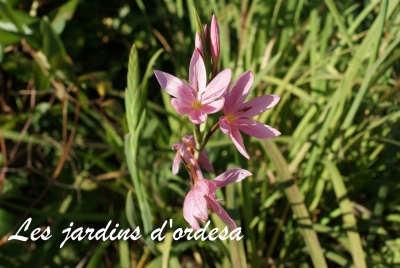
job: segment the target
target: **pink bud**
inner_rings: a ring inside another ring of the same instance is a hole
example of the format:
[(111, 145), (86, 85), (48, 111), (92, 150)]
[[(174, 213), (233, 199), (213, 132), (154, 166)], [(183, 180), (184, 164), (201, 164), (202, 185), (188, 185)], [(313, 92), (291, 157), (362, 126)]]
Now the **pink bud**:
[(219, 30), (217, 21), (215, 15), (213, 15), (212, 18), (211, 22), (210, 37), (210, 44), (211, 56), (213, 61), (218, 62), (220, 55), (220, 45)]
[(200, 34), (197, 32), (196, 31), (195, 44), (195, 49), (199, 52), (203, 59), (204, 59), (203, 48), (203, 46)]

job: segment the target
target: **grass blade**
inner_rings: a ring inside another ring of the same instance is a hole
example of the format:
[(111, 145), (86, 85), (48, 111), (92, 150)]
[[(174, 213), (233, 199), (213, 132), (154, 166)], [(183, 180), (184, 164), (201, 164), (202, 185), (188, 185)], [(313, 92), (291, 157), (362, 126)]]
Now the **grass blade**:
[(271, 140), (262, 140), (260, 143), (276, 168), (281, 184), (286, 185), (284, 192), (292, 208), (293, 212), (296, 216), (300, 232), (306, 244), (315, 268), (316, 267), (327, 267), (327, 265), (319, 240), (315, 231), (308, 211), (305, 205), (304, 200), (297, 185), (290, 174), (288, 166), (276, 144)]
[(354, 264), (356, 268), (361, 267), (359, 268), (367, 267), (366, 265), (365, 258), (361, 242), (360, 236), (357, 230), (356, 220), (353, 213), (353, 207), (349, 199), (348, 199), (346, 187), (340, 174), (336, 166), (330, 161), (324, 161), (325, 166), (329, 172), (331, 176), (331, 180), (336, 196), (339, 201), (339, 205), (342, 213), (344, 224), (348, 238), (350, 246), (352, 256)]

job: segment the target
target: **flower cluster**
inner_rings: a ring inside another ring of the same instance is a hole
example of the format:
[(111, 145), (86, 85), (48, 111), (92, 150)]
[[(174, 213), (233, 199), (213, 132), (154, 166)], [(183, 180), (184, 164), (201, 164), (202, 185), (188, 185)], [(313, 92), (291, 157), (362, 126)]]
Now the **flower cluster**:
[[(205, 146), (212, 134), (218, 129), (231, 138), (238, 151), (246, 158), (251, 159), (244, 145), (240, 130), (246, 134), (260, 139), (271, 138), (281, 135), (279, 131), (258, 121), (249, 119), (275, 106), (279, 101), (280, 97), (276, 95), (263, 95), (245, 102), (248, 96), (253, 83), (254, 77), (252, 71), (247, 71), (239, 77), (229, 91), (232, 71), (228, 68), (218, 72), (218, 67), (220, 56), (220, 44), (218, 22), (213, 14), (210, 29), (207, 25), (202, 29), (198, 29), (195, 38), (195, 48), (190, 62), (189, 73), (189, 84), (172, 75), (158, 70), (154, 71), (156, 78), (163, 89), (172, 96), (171, 104), (175, 111), (180, 115), (188, 114), (189, 120), (193, 123), (194, 135), (187, 135), (182, 138), (182, 142), (174, 143), (172, 147), (177, 152), (173, 162), (172, 173), (177, 174), (182, 161), (191, 178), (192, 188), (186, 196), (183, 207), (183, 214), (185, 219), (195, 231), (200, 228), (198, 220), (206, 221), (208, 217), (208, 210), (215, 212), (231, 229), (235, 229), (236, 225), (219, 203), (220, 199), (216, 198), (215, 193), (217, 188), (222, 188), (230, 183), (240, 181), (251, 175), (249, 171), (239, 168), (228, 170), (212, 180), (203, 178), (200, 166), (210, 173), (215, 172), (208, 156)], [(223, 110), (223, 114), (205, 137), (199, 127), (206, 122), (208, 114), (216, 113)], [(211, 70), (207, 70), (208, 63), (211, 63)], [(207, 78), (211, 78), (209, 84)]]

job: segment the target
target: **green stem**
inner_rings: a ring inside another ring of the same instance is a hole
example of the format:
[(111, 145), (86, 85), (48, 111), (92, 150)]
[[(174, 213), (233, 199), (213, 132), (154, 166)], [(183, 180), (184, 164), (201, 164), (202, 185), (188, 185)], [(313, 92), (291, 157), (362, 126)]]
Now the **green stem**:
[(219, 123), (216, 123), (212, 128), (207, 134), (204, 139), (200, 147), (199, 152), (200, 154), (202, 150), (203, 150), (206, 145), (208, 141), (212, 135), (219, 127)]
[(271, 257), (275, 248), (280, 234), (282, 230), (282, 228), (286, 220), (286, 219), (290, 206), (289, 202), (288, 204), (287, 202), (284, 208), (283, 213), (275, 229), (275, 231), (272, 237), (272, 239), (269, 247), (267, 253), (267, 260)]
[(212, 75), (210, 81), (214, 79), (218, 73), (218, 69), (219, 59), (215, 61), (213, 59), (212, 62)]
[(200, 125), (196, 124), (193, 125), (193, 126), (195, 141), (196, 145), (196, 149), (194, 153), (195, 160), (196, 158), (197, 160), (202, 149), (201, 147), (202, 133), (201, 135)]

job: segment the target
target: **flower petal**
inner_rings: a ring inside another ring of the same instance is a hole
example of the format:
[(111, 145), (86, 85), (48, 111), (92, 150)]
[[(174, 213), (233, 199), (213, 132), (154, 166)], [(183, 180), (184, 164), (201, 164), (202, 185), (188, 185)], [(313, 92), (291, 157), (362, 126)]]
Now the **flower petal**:
[(207, 118), (207, 114), (201, 109), (193, 109), (189, 112), (188, 116), (191, 121), (195, 124), (201, 124), (205, 122)]
[(194, 150), (196, 146), (195, 140), (193, 135), (185, 135), (182, 139), (182, 140), (189, 148)]
[(237, 129), (235, 125), (231, 125), (231, 127), (230, 136), (234, 144), (238, 150), (242, 155), (248, 159), (250, 159), (249, 155), (246, 150), (244, 146), (243, 140), (238, 128)]
[[(202, 97), (202, 103), (204, 104), (209, 103), (215, 100), (223, 95), (228, 87), (230, 83), (231, 75), (231, 71), (229, 68), (222, 71), (208, 84)], [(202, 93), (199, 92), (200, 97)]]
[[(207, 191), (205, 191), (200, 187), (197, 185), (191, 190), (192, 194), (192, 206), (194, 210), (192, 211), (193, 215), (194, 216), (199, 219), (204, 221), (208, 219), (208, 209), (206, 199), (203, 197), (207, 195)], [(198, 185), (199, 183), (201, 181), (198, 181)]]
[(183, 210), (183, 215), (185, 219), (189, 224), (194, 231), (200, 229), (200, 225), (198, 224), (198, 220), (195, 218), (194, 213), (195, 207), (193, 203), (194, 202), (193, 200), (192, 191), (189, 191), (184, 201)]
[(219, 218), (227, 224), (231, 230), (233, 230), (237, 228), (237, 227), (235, 223), (232, 219), (222, 207), (216, 200), (208, 196), (204, 196), (204, 197), (207, 201), (207, 202), (211, 207), (213, 211), (217, 214)]
[[(204, 179), (199, 165), (197, 161), (195, 160), (194, 165), (193, 162), (192, 160), (192, 165), (193, 163), (195, 171), (195, 172), (199, 180), (203, 180)], [(192, 158), (195, 159), (194, 157)]]
[(189, 113), (192, 109), (191, 104), (185, 101), (186, 100), (182, 100), (175, 98), (171, 98), (171, 104), (174, 109), (179, 115), (183, 115)]
[(179, 169), (181, 161), (180, 153), (178, 150), (174, 158), (172, 168), (172, 172), (175, 176), (179, 171)]
[(240, 113), (240, 117), (245, 117), (249, 118), (254, 116), (260, 114), (276, 105), (279, 101), (280, 100), (280, 96), (270, 94), (272, 95), (265, 95), (257, 97), (241, 105), (238, 109), (238, 111), (239, 111), (243, 110)]
[(223, 133), (227, 135), (230, 135), (231, 130), (231, 126), (229, 122), (227, 120), (225, 116), (223, 116), (219, 118), (219, 122), (220, 128)]
[(199, 93), (204, 91), (206, 87), (206, 80), (207, 78), (205, 66), (203, 59), (200, 54), (197, 50), (194, 50), (190, 63), (189, 74), (189, 83), (191, 87), (195, 90), (197, 89)]
[(258, 138), (263, 139), (268, 138), (272, 138), (281, 135), (281, 133), (277, 130), (269, 126), (257, 121), (248, 119), (236, 119), (233, 124), (242, 131), (248, 135)]
[(232, 88), (229, 93), (229, 95), (227, 94), (225, 103), (224, 107), (224, 111), (225, 115), (232, 114), (236, 111), (238, 111), (239, 106), (244, 103), (248, 95), (250, 90), (253, 83), (254, 77), (252, 72), (251, 71), (247, 71), (238, 78), (232, 87)]
[(207, 153), (206, 149), (203, 149), (199, 156), (198, 162), (204, 169), (210, 173), (214, 173), (214, 170), (211, 162), (210, 161), (209, 157)]
[(214, 184), (213, 182), (212, 184), (212, 180), (206, 179), (197, 182), (196, 187), (200, 188), (201, 190), (201, 194), (203, 195), (212, 196), (210, 197), (215, 197), (215, 194), (216, 188)]
[(202, 105), (202, 110), (207, 114), (211, 114), (215, 113), (219, 111), (223, 108), (224, 104), (224, 98), (217, 100), (207, 104)]
[(221, 116), (219, 120), (219, 124), (221, 131), (225, 134), (230, 136), (234, 144), (238, 150), (242, 155), (248, 159), (250, 159), (250, 158), (244, 146), (242, 138), (238, 128), (234, 125), (228, 122), (225, 116)]
[(238, 182), (252, 175), (252, 173), (244, 169), (239, 168), (235, 168), (227, 171), (223, 173), (217, 177), (213, 180), (212, 181), (216, 187), (216, 188), (220, 188), (224, 187), (229, 184), (234, 182)]
[(154, 72), (157, 79), (161, 87), (169, 94), (179, 99), (185, 100), (188, 101), (193, 99), (197, 97), (197, 92), (193, 89), (190, 87), (180, 79), (170, 74), (161, 71), (155, 70)]

